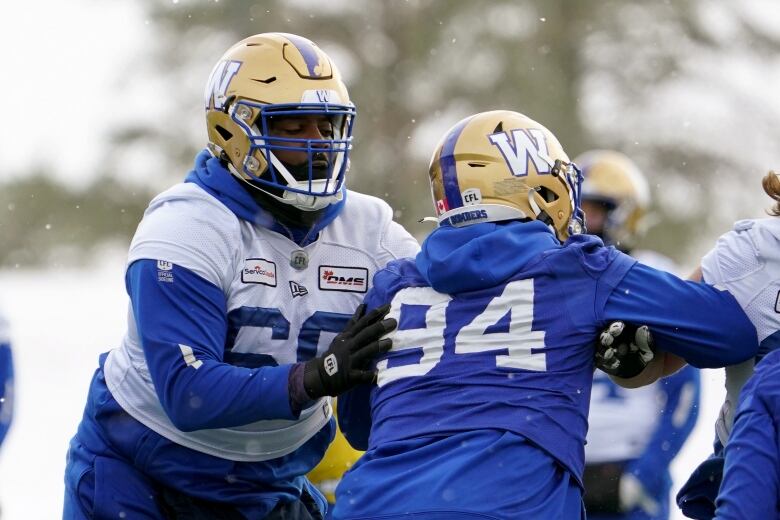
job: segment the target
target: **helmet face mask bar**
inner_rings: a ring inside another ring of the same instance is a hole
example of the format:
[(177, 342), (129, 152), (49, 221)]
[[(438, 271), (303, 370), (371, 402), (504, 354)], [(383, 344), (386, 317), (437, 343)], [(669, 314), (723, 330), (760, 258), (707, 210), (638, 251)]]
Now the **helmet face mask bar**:
[(572, 215), (568, 227), (568, 231), (569, 235), (587, 233), (585, 215), (581, 207), (583, 175), (578, 166), (574, 162), (565, 163), (558, 159), (557, 160), (551, 171), (552, 175), (561, 178), (569, 187), (569, 194), (573, 209)]
[[(352, 147), (352, 129), (356, 113), (353, 105), (305, 103), (264, 105), (246, 100), (236, 101), (231, 110), (231, 117), (246, 133), (249, 139), (249, 149), (243, 164), (242, 174), (260, 187), (276, 188), (268, 194), (282, 201), (297, 200), (302, 201), (313, 197), (331, 200), (335, 197), (339, 198), (349, 164), (349, 154)], [(314, 139), (272, 135), (273, 118), (295, 118), (305, 116), (321, 116), (330, 121), (334, 134), (331, 138)], [(278, 151), (285, 151), (306, 154), (303, 175), (298, 168), (291, 172), (291, 165), (286, 165), (276, 156)], [(325, 154), (327, 165), (324, 173), (314, 166), (320, 154)], [(265, 157), (267, 171), (260, 171), (260, 162), (255, 158), (257, 150)], [(259, 112), (254, 125), (250, 124), (240, 116)], [(321, 209), (322, 205), (311, 201), (312, 205), (308, 204), (300, 209)], [(277, 193), (281, 189), (281, 198)]]

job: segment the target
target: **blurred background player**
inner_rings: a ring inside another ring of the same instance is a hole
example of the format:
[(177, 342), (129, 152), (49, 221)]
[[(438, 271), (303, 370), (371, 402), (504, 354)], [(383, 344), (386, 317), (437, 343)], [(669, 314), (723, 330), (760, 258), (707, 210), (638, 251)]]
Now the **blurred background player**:
[(13, 412), (14, 398), (13, 394), (14, 388), (14, 374), (9, 325), (1, 312), (0, 314), (0, 444), (1, 446), (9, 430), (13, 416)]
[[(668, 468), (694, 427), (697, 419), (700, 394), (700, 376), (698, 370), (689, 366), (675, 374), (644, 387), (628, 390), (617, 385), (600, 369), (594, 373), (585, 456), (586, 464), (584, 474), (585, 493), (584, 498), (589, 518), (600, 520), (663, 520), (669, 518), (671, 478)], [(650, 202), (650, 195), (646, 179), (635, 163), (622, 153), (606, 150), (594, 150), (578, 156), (574, 162), (581, 167), (584, 176), (582, 202), (588, 233), (600, 236), (606, 245), (613, 245), (646, 265), (677, 274), (674, 264), (668, 257), (652, 251), (635, 249)]]
[(7, 321), (1, 313), (0, 316), (0, 445), (4, 441), (9, 429), (13, 416), (13, 410), (14, 398), (13, 394), (14, 386), (14, 374), (9, 325)]
[(335, 436), (321, 461), (308, 475), (309, 480), (322, 492), (328, 502), (327, 520), (332, 518), (335, 501), (335, 491), (343, 475), (360, 457), (364, 452), (354, 449), (348, 442), (338, 427)]
[(691, 283), (641, 264), (583, 231), (580, 204), (581, 175), (551, 131), (524, 115), (509, 111), (490, 111), (467, 117), (446, 132), (433, 154), (428, 174), (438, 227), (427, 237), (417, 258), (397, 260), (378, 272), (364, 302), (371, 308), (391, 303), (390, 315), (398, 321), (391, 350), (377, 359), (377, 386), (359, 385), (339, 397), (339, 424), (352, 447), (368, 450), (340, 480), (334, 519), (434, 519), (519, 518), (535, 520), (584, 518), (581, 482), (597, 333), (617, 315), (625, 319), (649, 316), (658, 348), (678, 353), (698, 366), (720, 366), (754, 355), (731, 345), (755, 343), (755, 331), (731, 295), (702, 284)]

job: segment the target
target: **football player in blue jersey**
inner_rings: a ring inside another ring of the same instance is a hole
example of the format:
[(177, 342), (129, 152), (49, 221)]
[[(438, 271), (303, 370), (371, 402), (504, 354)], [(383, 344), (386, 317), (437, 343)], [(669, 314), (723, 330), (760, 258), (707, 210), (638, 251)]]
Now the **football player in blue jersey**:
[(337, 489), (334, 518), (518, 519), (584, 518), (581, 482), (596, 340), (603, 327), (615, 319), (649, 323), (659, 350), (647, 369), (652, 375), (666, 366), (663, 351), (674, 352), (698, 367), (722, 366), (749, 358), (757, 350), (755, 330), (731, 294), (647, 267), (584, 233), (580, 203), (581, 174), (549, 129), (523, 115), (508, 111), (491, 111), (465, 118), (448, 131), (435, 151), (429, 173), (439, 227), (430, 234), (416, 258), (393, 262), (377, 274), (365, 301), (369, 309), (391, 304), (389, 316), (398, 320), (391, 351), (379, 357), (377, 386), (360, 385), (338, 398), (339, 424), (353, 447), (368, 451), (344, 476)]
[(0, 314), (0, 445), (4, 441), (10, 427), (13, 416), (13, 412), (14, 398), (13, 394), (14, 388), (14, 375), (9, 326), (4, 317)]
[(336, 430), (330, 397), (375, 378), (370, 358), (389, 347), (390, 339), (378, 339), (396, 325), (381, 307), (366, 313), (361, 301), (375, 272), (394, 259), (415, 255), (420, 246), (393, 218), (391, 208), (379, 199), (345, 189), (355, 110), (335, 65), (319, 47), (307, 39), (290, 34), (268, 33), (250, 37), (231, 47), (213, 69), (204, 97), (208, 142), (185, 181), (158, 195), (147, 209), (130, 246), (125, 281), (130, 300), (127, 332), (120, 346), (101, 356), (89, 392), (85, 413), (68, 451), (64, 518), (322, 519), (326, 508), (325, 498), (304, 476), (320, 461)]
[[(698, 370), (689, 366), (675, 374), (640, 389), (627, 390), (617, 385), (601, 369), (595, 372), (590, 404), (589, 425), (585, 450), (584, 497), (588, 518), (592, 520), (630, 520), (665, 519), (669, 518), (671, 480), (669, 465), (682, 447), (695, 425), (698, 414), (700, 379)], [(583, 172), (582, 206), (588, 226), (588, 233), (597, 235), (608, 245), (613, 245), (646, 265), (673, 273), (677, 270), (671, 260), (655, 252), (636, 248), (650, 200), (649, 191), (645, 177), (635, 163), (622, 153), (609, 150), (591, 150), (574, 159)]]

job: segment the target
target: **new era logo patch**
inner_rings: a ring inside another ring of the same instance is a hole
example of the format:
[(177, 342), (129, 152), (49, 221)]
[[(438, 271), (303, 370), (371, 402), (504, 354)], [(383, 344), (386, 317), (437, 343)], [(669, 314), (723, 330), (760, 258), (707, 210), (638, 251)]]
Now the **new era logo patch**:
[(303, 296), (308, 294), (306, 287), (294, 281), (290, 281), (289, 284), (291, 292), (293, 298), (300, 296)]
[(243, 283), (261, 284), (276, 287), (277, 283), (276, 278), (276, 267), (274, 262), (259, 258), (251, 258), (245, 260), (244, 266), (242, 270), (241, 277)]
[(323, 290), (366, 293), (368, 282), (368, 268), (333, 266), (319, 266), (319, 288)]

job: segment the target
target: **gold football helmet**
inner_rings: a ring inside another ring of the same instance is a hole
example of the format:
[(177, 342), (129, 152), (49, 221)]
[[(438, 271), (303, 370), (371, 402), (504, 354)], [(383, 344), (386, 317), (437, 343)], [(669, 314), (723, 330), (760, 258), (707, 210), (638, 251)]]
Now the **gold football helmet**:
[[(340, 200), (351, 147), (355, 108), (338, 71), (330, 59), (316, 44), (302, 37), (283, 33), (265, 33), (249, 37), (236, 44), (225, 53), (213, 69), (205, 91), (205, 103), (209, 148), (212, 154), (225, 160), (233, 174), (281, 202), (306, 211), (316, 211)], [(322, 139), (295, 137), (274, 137), (272, 130), (274, 119), (311, 116), (324, 120), (329, 127)], [(301, 167), (296, 168), (282, 162), (277, 155), (284, 155), (284, 151), (306, 152), (308, 159)]]
[(448, 130), (434, 152), (429, 169), (432, 194), (440, 225), (462, 226), (474, 223), (521, 219), (540, 220), (552, 228), (559, 240), (564, 241), (569, 235), (583, 232), (584, 223), (579, 205), (579, 195), (582, 177), (576, 165), (570, 161), (556, 137), (545, 127), (520, 113), (501, 110), (480, 113), (464, 119)]
[(584, 178), (582, 194), (583, 201), (589, 201), (603, 205), (607, 212), (603, 227), (599, 233), (607, 244), (619, 246), (622, 250), (630, 250), (641, 231), (642, 222), (649, 205), (649, 188), (645, 177), (633, 161), (620, 152), (605, 150), (592, 150), (577, 157), (575, 161), (582, 170)]

